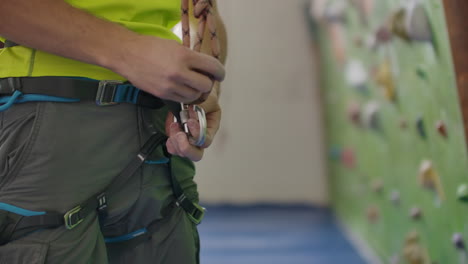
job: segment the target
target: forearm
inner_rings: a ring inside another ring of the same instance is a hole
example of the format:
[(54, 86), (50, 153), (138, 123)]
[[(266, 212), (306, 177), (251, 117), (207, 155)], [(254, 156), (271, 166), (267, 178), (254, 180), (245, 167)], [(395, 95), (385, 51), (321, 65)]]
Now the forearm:
[(138, 35), (119, 25), (97, 18), (92, 15), (73, 7), (61, 0), (0, 0), (0, 35), (12, 41), (22, 45), (88, 63), (108, 68), (112, 68), (119, 56), (124, 53), (123, 45)]

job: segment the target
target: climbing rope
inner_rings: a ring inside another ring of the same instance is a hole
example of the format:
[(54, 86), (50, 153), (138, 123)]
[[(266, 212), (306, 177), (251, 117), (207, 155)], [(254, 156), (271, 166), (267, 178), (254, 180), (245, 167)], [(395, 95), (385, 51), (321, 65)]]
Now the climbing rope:
[[(211, 52), (213, 57), (219, 59), (220, 53), (220, 47), (219, 40), (217, 34), (216, 22), (215, 17), (213, 5), (212, 0), (193, 0), (193, 13), (194, 17), (198, 19), (198, 28), (194, 45), (192, 49), (200, 53), (203, 42), (205, 31), (207, 27), (209, 31), (211, 40)], [(183, 41), (183, 45), (186, 47), (191, 48), (190, 28), (189, 13), (189, 0), (181, 0), (182, 23)]]

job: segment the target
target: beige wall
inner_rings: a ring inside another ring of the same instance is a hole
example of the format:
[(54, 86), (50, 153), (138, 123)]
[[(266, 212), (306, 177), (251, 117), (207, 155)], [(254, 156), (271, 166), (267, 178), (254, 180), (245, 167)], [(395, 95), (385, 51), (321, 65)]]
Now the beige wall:
[(326, 204), (328, 200), (322, 145), (322, 121), (315, 63), (311, 40), (304, 16), (305, 0), (218, 0), (220, 12), (224, 19), (229, 36), (229, 51), (227, 67), (228, 75), (222, 87), (222, 104), (224, 108), (222, 127), (212, 148), (207, 151), (205, 159), (198, 164), (197, 181), (199, 185), (202, 200), (206, 202), (231, 202), (238, 203), (261, 202), (293, 202)]

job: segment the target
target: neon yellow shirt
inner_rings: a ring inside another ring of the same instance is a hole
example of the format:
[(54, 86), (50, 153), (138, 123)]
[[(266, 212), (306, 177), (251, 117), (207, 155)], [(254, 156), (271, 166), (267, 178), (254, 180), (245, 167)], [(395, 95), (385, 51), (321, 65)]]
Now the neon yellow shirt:
[[(75, 7), (86, 11), (97, 16), (124, 26), (133, 31), (143, 34), (156, 36), (169, 39), (179, 39), (171, 32), (171, 28), (180, 20), (180, 0), (135, 0), (131, 1), (127, 0), (64, 0)], [(57, 56), (44, 52), (20, 46), (15, 47), (0, 49), (0, 78), (5, 77), (38, 76), (77, 76), (98, 79), (122, 80), (122, 77), (104, 68)]]

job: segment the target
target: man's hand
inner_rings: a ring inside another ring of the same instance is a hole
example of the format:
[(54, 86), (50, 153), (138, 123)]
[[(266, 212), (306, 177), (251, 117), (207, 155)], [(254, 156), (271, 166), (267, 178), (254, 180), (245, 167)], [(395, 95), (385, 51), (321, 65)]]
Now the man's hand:
[(122, 59), (115, 70), (117, 72), (129, 80), (132, 84), (141, 89), (160, 98), (173, 101), (188, 103), (192, 102), (199, 98), (203, 93), (210, 93), (213, 86), (214, 81), (223, 81), (225, 74), (224, 66), (216, 59), (208, 55), (193, 51), (181, 45), (175, 41), (141, 35), (134, 39), (128, 45), (128, 51), (122, 54)]
[[(200, 161), (202, 158), (204, 153), (204, 149), (210, 146), (220, 126), (221, 114), (221, 109), (218, 102), (217, 90), (213, 89), (206, 101), (200, 105), (206, 111), (207, 125), (207, 135), (205, 143), (202, 147), (197, 147), (190, 144), (187, 135), (181, 130), (180, 125), (173, 120), (173, 116), (170, 112), (166, 120), (166, 132), (169, 138), (166, 144), (169, 153), (183, 157), (185, 157), (193, 161)], [(188, 122), (189, 129), (194, 137), (199, 137), (199, 124), (197, 120), (191, 118)]]

